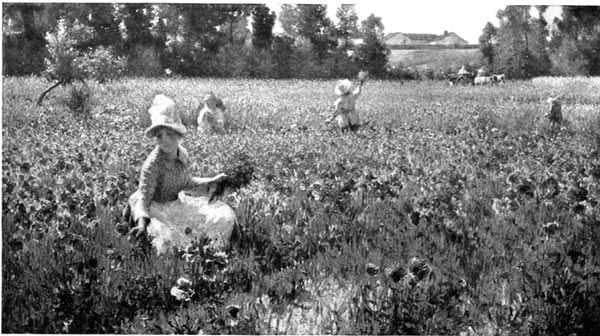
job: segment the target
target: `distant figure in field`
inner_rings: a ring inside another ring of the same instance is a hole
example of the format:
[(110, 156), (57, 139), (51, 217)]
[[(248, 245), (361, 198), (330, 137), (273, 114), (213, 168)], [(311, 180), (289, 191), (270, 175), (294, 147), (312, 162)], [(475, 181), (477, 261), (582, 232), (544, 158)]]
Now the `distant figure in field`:
[(549, 120), (551, 124), (553, 129), (556, 125), (560, 125), (563, 121), (562, 110), (562, 103), (558, 97), (554, 98), (550, 98), (546, 101), (550, 104), (550, 111), (549, 111), (545, 114), (545, 118)]
[(335, 119), (341, 130), (356, 130), (359, 125), (359, 117), (356, 111), (356, 102), (362, 91), (362, 87), (368, 73), (360, 71), (359, 76), (358, 75), (359, 83), (352, 91), (352, 83), (349, 79), (339, 80), (335, 88), (335, 92), (338, 97), (334, 103), (335, 110), (333, 115), (327, 122), (329, 123)]
[(227, 121), (227, 117), (225, 113), (226, 108), (225, 107), (222, 100), (216, 97), (213, 92), (209, 92), (203, 99), (203, 106), (198, 115), (197, 120), (198, 130), (201, 132), (210, 133), (214, 132), (219, 133), (224, 133)]
[(470, 72), (466, 70), (466, 68), (464, 64), (458, 72), (458, 75), (466, 75), (470, 74)]

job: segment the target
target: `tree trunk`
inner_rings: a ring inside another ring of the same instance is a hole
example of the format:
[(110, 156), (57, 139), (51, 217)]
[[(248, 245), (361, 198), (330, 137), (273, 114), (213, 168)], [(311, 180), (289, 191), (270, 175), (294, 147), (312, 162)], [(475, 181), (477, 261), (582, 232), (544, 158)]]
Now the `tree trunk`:
[(64, 80), (61, 80), (43, 92), (38, 99), (37, 104), (39, 106), (43, 105), (42, 104), (42, 102), (46, 95), (47, 94), (52, 90), (58, 86), (64, 83)]

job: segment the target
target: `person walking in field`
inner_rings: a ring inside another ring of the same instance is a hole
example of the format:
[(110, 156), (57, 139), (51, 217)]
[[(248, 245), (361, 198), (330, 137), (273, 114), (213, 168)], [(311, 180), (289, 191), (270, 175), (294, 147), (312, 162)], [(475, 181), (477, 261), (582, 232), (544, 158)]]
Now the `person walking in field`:
[(213, 177), (192, 177), (190, 171), (190, 158), (188, 152), (180, 145), (180, 141), (187, 131), (178, 114), (173, 99), (161, 94), (155, 97), (148, 111), (151, 116), (152, 124), (145, 132), (146, 137), (155, 139), (157, 145), (142, 165), (138, 189), (129, 198), (126, 210), (129, 227), (133, 226), (129, 232), (132, 237), (143, 240), (148, 234), (154, 238), (152, 242), (159, 252), (163, 252), (171, 245), (183, 245), (191, 240), (189, 233), (204, 234), (213, 240), (214, 246), (223, 247), (228, 243), (222, 240), (230, 235), (236, 220), (235, 211), (222, 201), (209, 202), (209, 198), (228, 177), (224, 174), (219, 174)]
[(359, 84), (352, 90), (352, 83), (349, 79), (339, 80), (335, 88), (335, 92), (338, 97), (334, 103), (334, 108), (335, 110), (333, 116), (326, 122), (328, 123), (336, 119), (337, 124), (342, 131), (349, 129), (352, 130), (356, 130), (359, 125), (359, 117), (356, 111), (356, 102), (362, 92), (362, 88), (367, 74), (361, 71), (358, 76)]

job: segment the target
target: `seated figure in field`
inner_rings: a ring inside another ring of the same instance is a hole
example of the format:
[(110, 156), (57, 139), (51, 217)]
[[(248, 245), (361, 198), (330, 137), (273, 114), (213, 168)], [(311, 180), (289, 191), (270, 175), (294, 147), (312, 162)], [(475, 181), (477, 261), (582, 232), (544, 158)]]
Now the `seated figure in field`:
[(356, 111), (356, 101), (361, 94), (366, 75), (366, 73), (361, 72), (359, 75), (359, 84), (351, 91), (352, 83), (349, 79), (339, 80), (335, 88), (335, 92), (338, 97), (334, 103), (335, 110), (333, 116), (326, 122), (336, 121), (341, 130), (356, 130), (359, 125), (359, 117)]
[(216, 97), (213, 92), (209, 92), (203, 99), (203, 106), (198, 115), (197, 119), (198, 131), (208, 133), (214, 132), (219, 133), (224, 133), (227, 121), (227, 117), (225, 111), (226, 109), (222, 100)]
[(219, 174), (213, 177), (193, 177), (190, 172), (190, 160), (188, 152), (180, 144), (180, 140), (186, 133), (186, 128), (182, 123), (173, 100), (161, 94), (156, 96), (148, 112), (151, 116), (152, 125), (145, 131), (146, 137), (156, 140), (156, 146), (142, 165), (138, 189), (130, 196), (124, 212), (126, 223), (117, 223), (117, 230), (123, 234), (129, 231), (131, 237), (144, 241), (147, 236), (152, 236), (152, 243), (159, 253), (167, 251), (172, 247), (184, 247), (191, 242), (191, 237), (204, 235), (212, 239), (212, 247), (223, 248), (227, 246), (236, 220), (236, 215), (232, 208), (222, 201), (209, 202), (211, 196), (227, 181), (227, 175)]

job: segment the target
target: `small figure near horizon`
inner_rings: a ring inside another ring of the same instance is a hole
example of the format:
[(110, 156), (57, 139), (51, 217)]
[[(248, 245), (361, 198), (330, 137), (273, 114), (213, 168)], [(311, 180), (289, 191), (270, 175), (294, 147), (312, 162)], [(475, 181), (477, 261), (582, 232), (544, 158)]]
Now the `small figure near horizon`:
[(470, 73), (471, 72), (467, 71), (465, 66), (464, 64), (458, 72), (459, 77), (461, 75), (469, 75)]
[(555, 128), (558, 124), (559, 128), (563, 121), (562, 110), (562, 103), (558, 97), (553, 97), (555, 98), (550, 98), (546, 101), (551, 105), (550, 111), (546, 113), (544, 117), (549, 120), (552, 127), (552, 131), (554, 132)]
[(356, 130), (359, 126), (360, 119), (356, 111), (356, 101), (361, 94), (363, 85), (367, 75), (367, 72), (361, 71), (358, 76), (359, 83), (352, 91), (352, 82), (347, 79), (339, 80), (335, 88), (335, 92), (338, 97), (334, 103), (335, 110), (333, 116), (325, 122), (329, 123), (335, 119), (339, 127), (342, 131), (351, 130)]
[(203, 99), (203, 106), (198, 115), (197, 119), (198, 131), (208, 133), (214, 132), (219, 133), (223, 133), (225, 130), (227, 119), (225, 113), (226, 108), (225, 107), (222, 100), (216, 97), (213, 92), (209, 92)]

